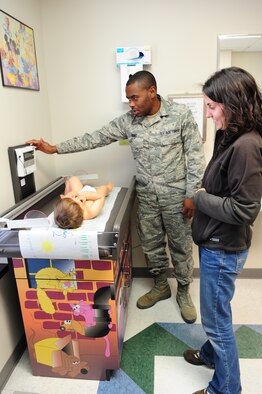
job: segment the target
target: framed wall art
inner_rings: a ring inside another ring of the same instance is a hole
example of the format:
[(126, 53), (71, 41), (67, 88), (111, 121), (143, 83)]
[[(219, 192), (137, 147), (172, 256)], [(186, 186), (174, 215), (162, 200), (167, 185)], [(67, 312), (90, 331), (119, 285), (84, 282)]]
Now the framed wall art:
[(188, 94), (172, 94), (168, 95), (168, 100), (172, 102), (176, 102), (181, 103), (186, 105), (190, 108), (195, 119), (198, 125), (199, 130), (203, 141), (207, 140), (206, 139), (206, 121), (205, 110), (204, 99), (202, 94), (192, 94), (186, 93)]
[(39, 83), (34, 36), (33, 29), (1, 10), (0, 11), (0, 63), (3, 86), (35, 90), (39, 90)]

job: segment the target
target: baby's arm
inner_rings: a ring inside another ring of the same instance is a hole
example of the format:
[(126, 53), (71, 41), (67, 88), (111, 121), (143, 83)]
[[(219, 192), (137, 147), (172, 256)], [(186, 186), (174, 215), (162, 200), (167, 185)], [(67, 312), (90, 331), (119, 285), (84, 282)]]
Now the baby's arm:
[(101, 198), (102, 196), (102, 195), (96, 192), (88, 191), (84, 192), (81, 192), (76, 195), (76, 197), (80, 199), (83, 203), (89, 200), (90, 201), (95, 201)]
[(84, 214), (84, 219), (92, 219), (96, 217), (101, 211), (104, 205), (105, 201), (105, 197), (101, 197), (95, 201), (88, 201), (85, 203)]

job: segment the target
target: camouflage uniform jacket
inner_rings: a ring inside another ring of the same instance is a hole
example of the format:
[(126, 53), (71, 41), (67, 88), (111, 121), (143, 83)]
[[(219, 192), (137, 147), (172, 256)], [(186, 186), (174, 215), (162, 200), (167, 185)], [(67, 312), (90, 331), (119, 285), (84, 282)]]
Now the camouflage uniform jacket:
[(56, 145), (59, 154), (88, 150), (107, 145), (119, 140), (128, 139), (136, 163), (137, 171), (137, 183), (148, 191), (159, 194), (167, 193), (171, 189), (177, 188), (183, 191), (184, 197), (192, 197), (195, 191), (200, 187), (204, 169), (204, 156), (202, 143), (199, 131), (196, 123), (189, 108), (183, 104), (171, 103), (158, 96), (161, 101), (161, 106), (159, 110), (155, 115), (142, 117), (133, 117), (132, 110), (114, 119), (107, 125), (98, 130), (94, 131), (92, 134), (86, 133), (82, 136), (76, 137)]

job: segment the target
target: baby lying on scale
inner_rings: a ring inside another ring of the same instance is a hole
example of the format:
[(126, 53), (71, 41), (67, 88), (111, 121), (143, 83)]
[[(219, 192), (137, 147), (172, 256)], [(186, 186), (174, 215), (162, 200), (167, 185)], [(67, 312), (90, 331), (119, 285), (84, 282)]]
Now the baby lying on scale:
[(83, 186), (80, 180), (77, 176), (71, 176), (66, 182), (65, 191), (63, 195), (60, 195), (60, 199), (56, 205), (54, 211), (54, 220), (58, 227), (65, 229), (71, 229), (80, 227), (83, 221), (83, 220), (95, 218), (101, 211), (104, 205), (106, 196), (110, 193), (114, 186), (111, 182), (105, 185), (94, 188), (88, 185)]

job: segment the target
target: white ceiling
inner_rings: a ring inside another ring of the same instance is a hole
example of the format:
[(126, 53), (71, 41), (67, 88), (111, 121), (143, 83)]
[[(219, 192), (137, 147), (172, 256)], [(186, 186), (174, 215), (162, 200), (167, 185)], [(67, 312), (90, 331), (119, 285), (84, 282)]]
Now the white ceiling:
[(262, 33), (261, 35), (257, 34), (258, 35), (241, 35), (231, 36), (221, 35), (219, 36), (220, 50), (231, 50), (237, 52), (261, 52), (262, 50)]

